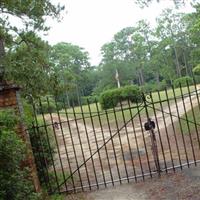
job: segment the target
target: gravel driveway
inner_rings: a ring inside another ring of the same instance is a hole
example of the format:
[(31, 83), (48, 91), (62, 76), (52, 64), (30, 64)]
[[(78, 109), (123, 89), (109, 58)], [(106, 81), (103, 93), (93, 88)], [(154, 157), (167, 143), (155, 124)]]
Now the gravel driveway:
[(144, 181), (145, 182), (141, 181), (137, 183), (133, 183), (125, 184), (112, 188), (97, 191), (84, 194), (79, 194), (71, 196), (67, 196), (65, 200), (76, 200), (80, 199), (85, 200), (200, 200), (200, 167), (194, 167), (186, 168), (182, 171), (177, 171), (176, 173), (170, 172), (168, 175), (164, 174), (160, 177), (155, 177), (152, 179), (149, 178)]

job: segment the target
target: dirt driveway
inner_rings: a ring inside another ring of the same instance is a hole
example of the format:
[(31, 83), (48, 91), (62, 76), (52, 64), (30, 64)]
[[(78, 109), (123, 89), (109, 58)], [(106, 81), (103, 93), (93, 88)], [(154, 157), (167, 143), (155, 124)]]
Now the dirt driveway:
[(85, 200), (200, 200), (200, 167), (194, 166), (190, 168), (186, 168), (182, 171), (178, 171), (175, 173), (172, 172), (167, 175), (163, 173), (161, 177), (154, 177), (153, 179), (147, 178), (144, 182), (142, 181), (135, 183), (124, 184), (120, 186), (93, 192), (68, 196), (67, 195), (66, 200), (76, 200), (80, 199)]

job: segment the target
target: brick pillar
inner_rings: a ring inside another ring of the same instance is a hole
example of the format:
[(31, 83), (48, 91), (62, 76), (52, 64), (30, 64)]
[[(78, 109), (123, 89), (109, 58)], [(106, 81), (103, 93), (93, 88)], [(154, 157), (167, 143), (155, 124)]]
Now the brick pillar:
[(26, 144), (28, 148), (28, 156), (26, 162), (25, 160), (25, 165), (29, 167), (31, 172), (31, 175), (36, 192), (40, 192), (42, 190), (41, 189), (39, 181), (37, 174), (37, 170), (36, 167), (32, 150), (29, 136), (26, 132), (25, 130), (25, 126), (23, 124), (22, 117), (21, 113), (22, 111), (20, 107), (19, 96), (19, 92), (20, 88), (15, 85), (7, 84), (6, 85), (0, 86), (0, 109), (4, 108), (10, 108), (14, 109), (17, 115), (20, 119), (20, 122), (17, 128), (17, 131), (19, 135), (23, 140)]

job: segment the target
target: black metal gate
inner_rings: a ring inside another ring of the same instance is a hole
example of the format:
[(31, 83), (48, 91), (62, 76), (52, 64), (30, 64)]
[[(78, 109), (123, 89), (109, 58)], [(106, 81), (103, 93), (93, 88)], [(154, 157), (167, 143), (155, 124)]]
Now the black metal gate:
[[(108, 110), (101, 110), (97, 101), (92, 103), (88, 101), (86, 105), (78, 107), (66, 108), (64, 100), (62, 103), (62, 109), (60, 109), (57, 101), (53, 101), (56, 107), (56, 111), (52, 111), (51, 103), (48, 97), (44, 103), (44, 99), (34, 103), (33, 108), (35, 116), (35, 121), (32, 128), (29, 131), (41, 181), (47, 189), (49, 193), (62, 192), (73, 192), (91, 190), (132, 181), (136, 181), (164, 173), (168, 173), (169, 169), (175, 171), (179, 168), (188, 167), (192, 164), (197, 164), (200, 159), (200, 138), (199, 134), (200, 128), (200, 116), (199, 87), (194, 81), (193, 85), (180, 86), (179, 88), (172, 87), (164, 90), (143, 95), (143, 101), (133, 104), (129, 102), (121, 102), (118, 106)], [(46, 105), (48, 112), (44, 111)]]

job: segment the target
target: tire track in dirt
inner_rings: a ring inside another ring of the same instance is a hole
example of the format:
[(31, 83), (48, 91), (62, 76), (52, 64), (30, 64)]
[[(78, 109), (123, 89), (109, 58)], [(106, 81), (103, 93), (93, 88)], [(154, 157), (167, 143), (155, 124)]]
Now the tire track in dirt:
[[(137, 140), (139, 148), (139, 153), (145, 170), (148, 171), (147, 161), (147, 157), (145, 149), (145, 143), (147, 148), (149, 159), (151, 160), (150, 167), (155, 168), (153, 161), (153, 157), (151, 153), (151, 143), (150, 136), (146, 131), (144, 134), (145, 141), (143, 139), (143, 132), (138, 117), (135, 121), (136, 141), (133, 133), (133, 129), (131, 123), (125, 127), (115, 136), (110, 140), (106, 146), (101, 149), (99, 154), (97, 152), (80, 170), (80, 174), (85, 185), (88, 185), (85, 167), (88, 169), (90, 178), (92, 183), (95, 183), (94, 171), (96, 172), (99, 182), (103, 182), (102, 176), (103, 172), (106, 177), (106, 181), (110, 181), (109, 163), (112, 170), (112, 175), (114, 179), (118, 179), (118, 174), (116, 164), (118, 165), (121, 178), (126, 177), (125, 164), (129, 173), (128, 176), (133, 176), (133, 168), (131, 162), (131, 153), (135, 163), (135, 169), (137, 174), (141, 174), (141, 169), (138, 158), (138, 153), (136, 143)], [(109, 140), (112, 135), (116, 133), (117, 129), (116, 127), (112, 127), (111, 133), (107, 127), (103, 127), (103, 136), (101, 128), (95, 128), (95, 135), (92, 126), (88, 125), (85, 126), (81, 120), (76, 122), (73, 119), (69, 119), (69, 121), (62, 124), (63, 131), (56, 129), (55, 134), (59, 144), (59, 150), (61, 154), (62, 162), (66, 170), (69, 170), (69, 164), (73, 171), (84, 162), (83, 153), (86, 160), (89, 156), (97, 151), (97, 142), (99, 148), (103, 145), (105, 141)], [(178, 114), (174, 102), (171, 106), (171, 111), (166, 105), (163, 110), (164, 114), (160, 111), (156, 111), (160, 132), (161, 132), (163, 141), (158, 141), (158, 148), (161, 150), (160, 144), (165, 140), (164, 152), (167, 161), (170, 160), (169, 148), (167, 142), (165, 126), (170, 127), (172, 123), (170, 115), (165, 113), (171, 112), (171, 114), (177, 116)], [(183, 102), (179, 101), (177, 104), (179, 111), (179, 115), (183, 116), (185, 113)], [(184, 103), (187, 111), (191, 110), (190, 97), (184, 98)], [(58, 158), (58, 154), (55, 154), (55, 161), (57, 170), (61, 170), (61, 166)], [(198, 104), (197, 97), (195, 95), (191, 97), (194, 108)], [(60, 122), (57, 115), (53, 113), (53, 121)], [(177, 122), (178, 118), (173, 116), (172, 119), (174, 123)], [(142, 125), (146, 122), (146, 118), (142, 117)], [(130, 149), (128, 145), (127, 136), (131, 142)], [(61, 117), (61, 122), (67, 121), (65, 117)], [(45, 116), (46, 121), (50, 121), (50, 116)], [(77, 156), (78, 166), (75, 161), (75, 156)], [(152, 114), (151, 119), (155, 121), (155, 117)], [(72, 138), (69, 133), (69, 126), (71, 130)], [(64, 138), (66, 145), (66, 150), (64, 145), (63, 138)], [(117, 162), (115, 159), (114, 150), (117, 157)], [(76, 186), (80, 186), (80, 181), (78, 181)], [(123, 148), (122, 150), (120, 143), (120, 138)], [(165, 119), (165, 123), (163, 122), (163, 115)], [(172, 133), (170, 137), (174, 140)], [(102, 173), (101, 163), (103, 166), (103, 171)], [(107, 158), (106, 149), (108, 153), (108, 160)], [(89, 141), (86, 139), (88, 134)], [(67, 155), (68, 153), (69, 161), (67, 159)], [(93, 167), (93, 162), (95, 166), (95, 170)], [(160, 153), (159, 157), (163, 157)], [(74, 149), (72, 144), (72, 143), (74, 143)], [(99, 155), (101, 160), (100, 162)]]

